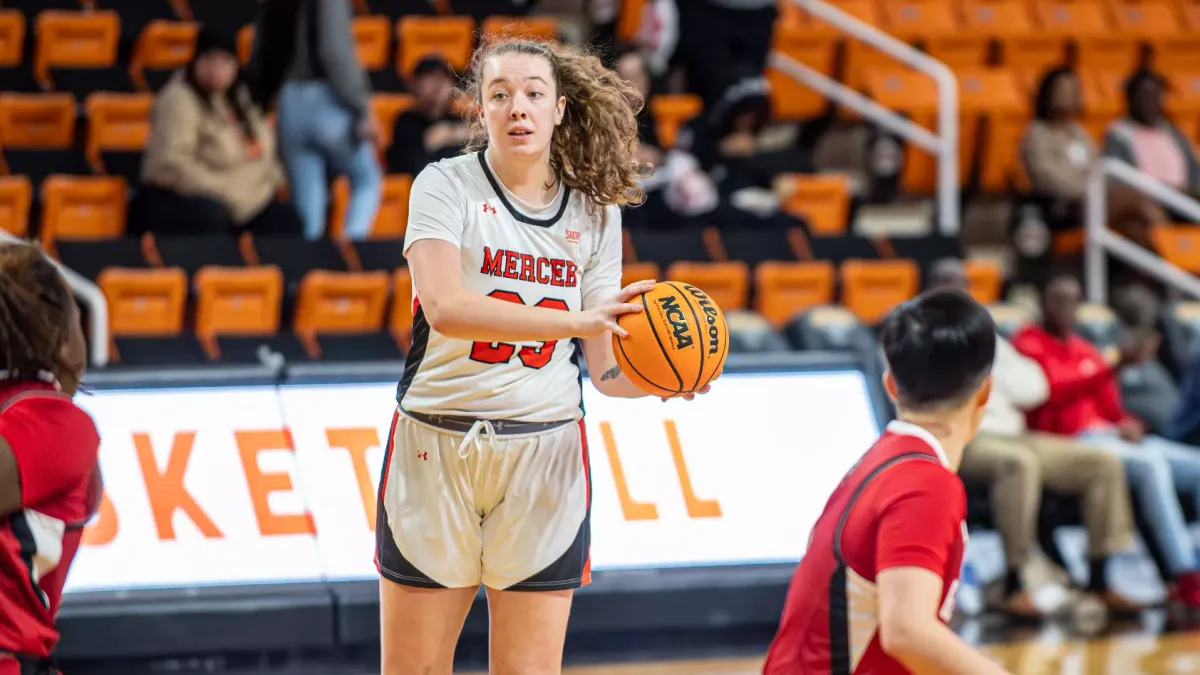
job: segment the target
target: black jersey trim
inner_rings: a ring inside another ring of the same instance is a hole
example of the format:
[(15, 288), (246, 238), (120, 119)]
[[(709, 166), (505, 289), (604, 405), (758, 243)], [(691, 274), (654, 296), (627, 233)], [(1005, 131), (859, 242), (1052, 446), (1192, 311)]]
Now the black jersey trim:
[(564, 192), (560, 206), (557, 212), (549, 218), (541, 219), (531, 217), (517, 210), (507, 198), (504, 190), (488, 165), (485, 155), (486, 149), (477, 152), (477, 157), (484, 174), (497, 197), (512, 217), (520, 222), (531, 225), (548, 228), (553, 226), (563, 217), (571, 197), (571, 188), (567, 185), (563, 185)]

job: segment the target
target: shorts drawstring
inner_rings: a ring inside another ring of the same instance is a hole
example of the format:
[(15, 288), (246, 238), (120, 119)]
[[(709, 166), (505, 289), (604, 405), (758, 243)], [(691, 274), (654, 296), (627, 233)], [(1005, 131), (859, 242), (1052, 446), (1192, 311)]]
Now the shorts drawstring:
[(485, 419), (478, 419), (472, 426), (459, 445), (458, 454), (460, 458), (465, 459), (469, 456), (472, 450), (481, 451), (485, 444), (494, 445), (496, 437), (496, 430), (490, 421)]

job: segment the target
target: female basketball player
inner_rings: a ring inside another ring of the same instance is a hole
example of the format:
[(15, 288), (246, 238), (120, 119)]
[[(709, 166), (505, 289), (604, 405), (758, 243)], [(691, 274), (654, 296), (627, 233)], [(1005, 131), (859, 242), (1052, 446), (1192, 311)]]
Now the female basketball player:
[(48, 675), (55, 672), (49, 659), (59, 637), (55, 623), (66, 575), (81, 542), (83, 527), (98, 507), (102, 490), (98, 465), (99, 438), (91, 418), (71, 401), (83, 374), (86, 354), (79, 313), (71, 294), (55, 267), (39, 250), (28, 244), (0, 244), (0, 675)]
[(486, 587), (491, 617), (491, 674), (558, 674), (573, 590), (590, 581), (590, 483), (579, 358), (585, 359), (595, 387), (606, 396), (643, 397), (614, 364), (611, 334), (626, 336), (615, 318), (642, 308), (628, 300), (654, 287), (651, 280), (620, 288), (622, 249), (619, 206), (640, 201), (636, 111), (641, 96), (595, 58), (558, 44), (499, 39), (480, 47), (470, 72), (472, 144), (465, 155), (427, 166), (413, 182), (405, 251), (414, 280), (413, 344), (398, 391), (398, 405), (380, 486), (376, 561), (380, 571), (383, 672), (387, 675), (449, 674), (460, 629), (480, 584)]

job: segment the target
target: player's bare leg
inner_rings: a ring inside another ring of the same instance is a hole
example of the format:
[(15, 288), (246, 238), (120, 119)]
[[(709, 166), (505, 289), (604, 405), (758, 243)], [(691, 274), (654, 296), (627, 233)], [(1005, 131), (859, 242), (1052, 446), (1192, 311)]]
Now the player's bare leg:
[(464, 621), (477, 592), (477, 588), (427, 589), (404, 586), (385, 579), (380, 579), (382, 675), (452, 675), (454, 652)]
[(574, 590), (536, 592), (522, 591), (505, 591), (487, 588), (490, 622), (490, 675), (557, 675), (561, 673), (565, 636)]

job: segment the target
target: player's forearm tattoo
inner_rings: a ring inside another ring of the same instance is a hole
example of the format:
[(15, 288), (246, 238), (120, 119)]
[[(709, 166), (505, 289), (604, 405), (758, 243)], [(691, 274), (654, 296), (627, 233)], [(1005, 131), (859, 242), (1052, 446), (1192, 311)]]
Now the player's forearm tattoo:
[(617, 378), (621, 375), (621, 371), (619, 366), (614, 366), (602, 374), (600, 378), (601, 381), (605, 381)]

